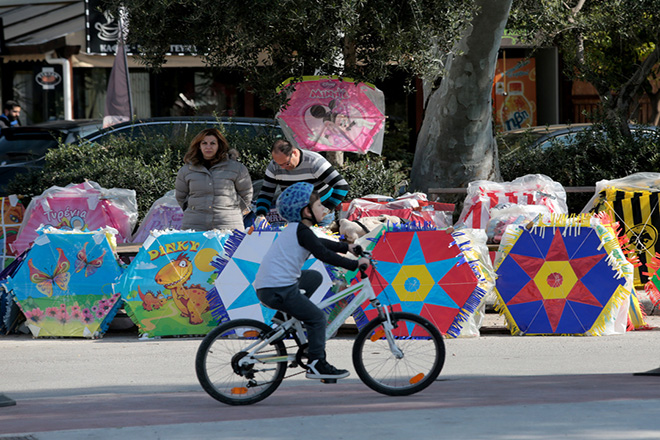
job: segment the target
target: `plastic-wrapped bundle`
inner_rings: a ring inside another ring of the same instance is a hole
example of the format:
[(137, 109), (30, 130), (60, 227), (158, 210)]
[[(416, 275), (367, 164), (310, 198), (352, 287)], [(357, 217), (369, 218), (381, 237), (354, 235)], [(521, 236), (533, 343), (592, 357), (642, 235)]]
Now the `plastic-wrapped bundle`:
[(40, 195), (32, 199), (27, 209), (17, 237), (11, 247), (18, 254), (28, 249), (38, 235), (37, 230), (41, 227), (50, 227), (63, 230), (92, 231), (106, 227), (111, 227), (117, 231), (116, 240), (121, 243), (129, 241), (137, 221), (138, 213), (137, 207), (136, 194), (134, 190), (122, 189), (117, 188), (107, 189), (101, 187), (95, 182), (87, 181), (80, 184), (72, 184), (65, 187), (53, 186)]
[(141, 243), (145, 241), (151, 232), (157, 230), (161, 231), (171, 229), (180, 230), (183, 217), (183, 211), (176, 200), (175, 195), (175, 190), (170, 190), (164, 196), (158, 199), (153, 203), (132, 239), (133, 243)]
[(552, 214), (567, 214), (566, 193), (562, 185), (546, 176), (539, 174), (522, 176), (510, 182), (475, 181), (469, 183), (464, 206), (456, 226), (478, 229), (486, 229), (490, 216), (490, 211), (497, 205), (503, 203), (510, 203), (522, 205), (542, 205), (547, 207)]

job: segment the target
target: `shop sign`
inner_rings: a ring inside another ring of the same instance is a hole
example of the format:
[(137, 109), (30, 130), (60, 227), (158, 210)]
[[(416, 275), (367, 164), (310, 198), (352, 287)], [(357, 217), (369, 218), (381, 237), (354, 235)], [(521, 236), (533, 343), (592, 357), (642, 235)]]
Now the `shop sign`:
[(53, 67), (43, 67), (41, 72), (36, 75), (35, 79), (38, 84), (41, 85), (44, 90), (51, 90), (55, 88), (62, 80), (61, 75), (55, 71)]
[[(109, 11), (103, 10), (103, 6), (101, 0), (85, 0), (86, 12), (86, 28), (87, 54), (104, 55), (116, 55), (117, 43), (119, 35), (119, 20), (112, 15)], [(184, 44), (170, 44), (170, 54), (175, 55), (197, 55), (195, 45)], [(139, 47), (128, 47), (127, 53), (131, 54), (139, 50)]]

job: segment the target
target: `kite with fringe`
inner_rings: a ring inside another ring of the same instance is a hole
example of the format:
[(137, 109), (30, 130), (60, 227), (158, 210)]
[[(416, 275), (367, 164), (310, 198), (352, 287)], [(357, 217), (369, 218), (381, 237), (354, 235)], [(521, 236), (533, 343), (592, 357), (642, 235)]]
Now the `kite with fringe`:
[[(378, 236), (373, 238), (372, 255), (376, 265), (366, 270), (374, 291), (382, 304), (390, 305), (394, 311), (410, 312), (428, 318), (442, 333), (453, 337), (478, 335), (478, 326), (472, 326), (471, 332), (466, 331), (467, 325), (482, 306), (484, 297), (494, 287), (494, 275), (488, 256), (485, 233), (467, 229), (459, 231), (437, 230), (433, 224), (421, 224), (387, 225)], [(362, 306), (364, 319), (355, 318), (359, 329), (375, 316), (376, 310), (366, 301)], [(355, 282), (355, 271), (345, 276)]]
[[(276, 311), (263, 306), (258, 299), (253, 284), (262, 259), (280, 232), (280, 227), (265, 225), (255, 229), (251, 228), (247, 233), (235, 230), (226, 241), (223, 255), (212, 262), (217, 276), (213, 290), (209, 290), (207, 296), (214, 318), (219, 319), (226, 313), (229, 319), (249, 318), (268, 323)], [(334, 275), (330, 268), (314, 257), (310, 257), (303, 266), (303, 270), (310, 269), (318, 271), (323, 277), (323, 282), (310, 299), (316, 303), (325, 298), (333, 286)], [(311, 228), (318, 234), (326, 238), (330, 238), (318, 228)]]
[(509, 226), (504, 234), (495, 264), (497, 274), (496, 291), (497, 298), (496, 309), (505, 316), (509, 329), (513, 335), (601, 335), (625, 332), (631, 295), (634, 295), (633, 282), (633, 266), (626, 258), (609, 218), (605, 216), (580, 215), (576, 216), (556, 215), (548, 222), (540, 221), (527, 227)]

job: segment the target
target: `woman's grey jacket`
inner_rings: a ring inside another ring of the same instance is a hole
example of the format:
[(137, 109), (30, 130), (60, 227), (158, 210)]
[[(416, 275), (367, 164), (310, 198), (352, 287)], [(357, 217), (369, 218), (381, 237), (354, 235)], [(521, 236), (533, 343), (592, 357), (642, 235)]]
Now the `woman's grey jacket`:
[(175, 192), (177, 201), (184, 211), (182, 229), (204, 230), (219, 229), (244, 229), (242, 210), (250, 207), (253, 193), (251, 178), (247, 169), (242, 163), (230, 159), (214, 164), (209, 170), (202, 165), (185, 164), (179, 171), (176, 179)]

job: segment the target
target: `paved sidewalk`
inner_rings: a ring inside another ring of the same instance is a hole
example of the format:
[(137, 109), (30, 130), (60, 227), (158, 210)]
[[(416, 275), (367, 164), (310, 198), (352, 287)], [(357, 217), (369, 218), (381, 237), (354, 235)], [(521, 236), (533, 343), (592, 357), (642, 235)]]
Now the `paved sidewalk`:
[(440, 381), (418, 395), (398, 398), (382, 396), (357, 383), (326, 385), (293, 386), (281, 389), (264, 402), (248, 407), (229, 407), (214, 401), (202, 392), (143, 394), (112, 394), (24, 400), (14, 407), (0, 410), (0, 438), (13, 437), (46, 440), (106, 439), (110, 440), (141, 439), (286, 439), (313, 431), (316, 439), (403, 438), (411, 435), (416, 439), (527, 439), (586, 438), (611, 439), (656, 439), (660, 437), (660, 421), (657, 417), (660, 388), (660, 378), (619, 375), (600, 375), (452, 378)]
[[(26, 440), (229, 439), (287, 439), (313, 435), (317, 440), (410, 438), (419, 439), (622, 439), (660, 439), (660, 376), (636, 376), (632, 374), (660, 367), (660, 328), (604, 337), (511, 337), (503, 327), (499, 316), (488, 314), (481, 337), (446, 340), (447, 360), (439, 380), (422, 393), (405, 397), (388, 397), (374, 392), (360, 382), (351, 366), (352, 337), (347, 335), (328, 342), (328, 356), (336, 366), (349, 369), (353, 375), (337, 384), (325, 385), (296, 376), (285, 380), (282, 386), (264, 402), (246, 407), (230, 407), (215, 401), (202, 391), (194, 374), (194, 357), (201, 338), (179, 338), (140, 340), (131, 333), (110, 333), (100, 340), (60, 339), (32, 339), (28, 334), (0, 337), (0, 392), (16, 401), (16, 406), (0, 407), (0, 439)], [(660, 316), (654, 315), (647, 320), (653, 326), (660, 325)]]

